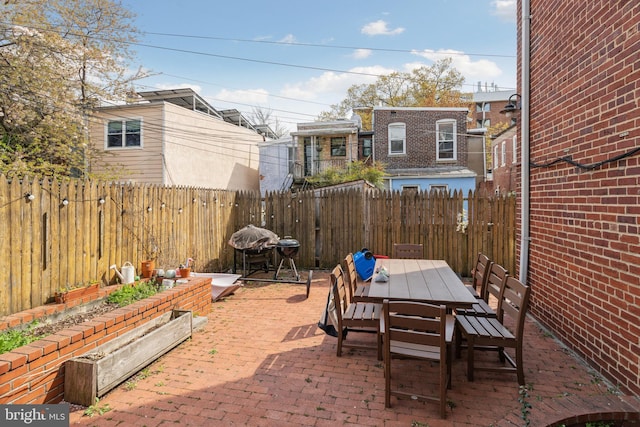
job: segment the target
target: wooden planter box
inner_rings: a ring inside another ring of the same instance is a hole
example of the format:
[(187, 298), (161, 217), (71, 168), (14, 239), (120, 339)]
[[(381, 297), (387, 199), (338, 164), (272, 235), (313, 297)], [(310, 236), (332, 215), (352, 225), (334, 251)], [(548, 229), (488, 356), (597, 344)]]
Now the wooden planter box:
[(192, 332), (192, 311), (174, 310), (119, 337), (94, 349), (93, 351), (82, 356), (72, 358), (65, 362), (64, 398), (66, 402), (87, 406), (94, 405), (96, 397), (102, 396), (191, 336)]
[(72, 301), (85, 298), (90, 299), (95, 298), (99, 291), (100, 283), (96, 282), (87, 286), (80, 287), (72, 289), (67, 291), (55, 293), (55, 302), (58, 304), (70, 303)]

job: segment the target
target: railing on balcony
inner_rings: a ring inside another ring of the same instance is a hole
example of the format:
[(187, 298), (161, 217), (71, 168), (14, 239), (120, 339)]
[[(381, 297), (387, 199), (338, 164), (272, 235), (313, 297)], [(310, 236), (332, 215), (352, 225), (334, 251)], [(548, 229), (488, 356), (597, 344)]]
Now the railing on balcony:
[(314, 160), (306, 163), (306, 164), (297, 161), (293, 162), (292, 168), (293, 176), (297, 179), (317, 175), (331, 169), (341, 170), (346, 168), (349, 162), (347, 159), (330, 159), (328, 160)]

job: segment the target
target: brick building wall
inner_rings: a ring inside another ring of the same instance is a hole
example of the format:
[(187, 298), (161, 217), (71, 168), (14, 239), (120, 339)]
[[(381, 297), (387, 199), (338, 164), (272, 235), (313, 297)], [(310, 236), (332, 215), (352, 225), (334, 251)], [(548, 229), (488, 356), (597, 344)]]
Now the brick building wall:
[[(531, 312), (592, 365), (626, 392), (640, 393), (640, 153), (634, 152), (640, 144), (640, 1), (531, 0), (530, 156), (534, 165), (531, 169), (531, 230), (529, 283), (532, 287)], [(575, 163), (592, 166), (585, 168), (577, 167)]]
[(517, 191), (517, 179), (520, 167), (520, 159), (517, 155), (517, 150), (514, 158), (514, 146), (517, 147), (518, 139), (517, 131), (516, 127), (511, 127), (492, 139), (491, 146), (492, 189), (496, 193), (502, 195), (507, 195)]
[[(375, 151), (376, 160), (385, 163), (388, 169), (407, 168), (422, 168), (435, 167), (443, 165), (450, 165), (467, 166), (467, 160), (466, 121), (468, 110), (464, 108), (394, 108), (390, 107), (380, 108), (375, 107), (374, 114)], [(436, 161), (436, 121), (446, 119), (456, 120), (457, 143), (456, 161)], [(390, 123), (406, 123), (406, 155), (389, 155), (388, 136), (388, 127)]]

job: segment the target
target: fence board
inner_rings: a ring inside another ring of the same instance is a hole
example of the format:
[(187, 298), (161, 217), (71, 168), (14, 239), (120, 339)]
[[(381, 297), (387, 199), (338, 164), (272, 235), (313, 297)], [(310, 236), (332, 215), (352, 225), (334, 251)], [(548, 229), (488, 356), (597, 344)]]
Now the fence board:
[[(0, 233), (0, 253), (5, 254), (11, 254), (11, 229), (13, 225), (10, 220), (11, 216), (10, 208), (13, 204), (12, 195), (10, 191), (10, 185), (5, 176), (0, 175), (0, 223), (4, 229)], [(6, 261), (0, 270), (0, 307), (11, 307), (11, 296), (10, 292), (12, 285), (10, 280), (11, 266)], [(7, 258), (3, 255), (0, 259)]]

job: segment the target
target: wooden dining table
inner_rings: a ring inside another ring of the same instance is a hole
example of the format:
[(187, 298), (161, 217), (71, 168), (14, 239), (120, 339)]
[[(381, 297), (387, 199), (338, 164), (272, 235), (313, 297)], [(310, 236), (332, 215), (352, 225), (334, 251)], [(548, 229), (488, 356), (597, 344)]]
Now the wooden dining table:
[[(403, 300), (423, 302), (434, 304), (445, 304), (450, 311), (456, 308), (468, 308), (477, 302), (475, 297), (469, 292), (458, 275), (453, 271), (446, 261), (442, 260), (420, 259), (396, 259), (378, 258), (376, 262), (368, 296), (372, 300), (380, 302), (385, 299), (394, 300)], [(388, 273), (388, 281), (377, 281), (378, 275), (383, 267)]]

